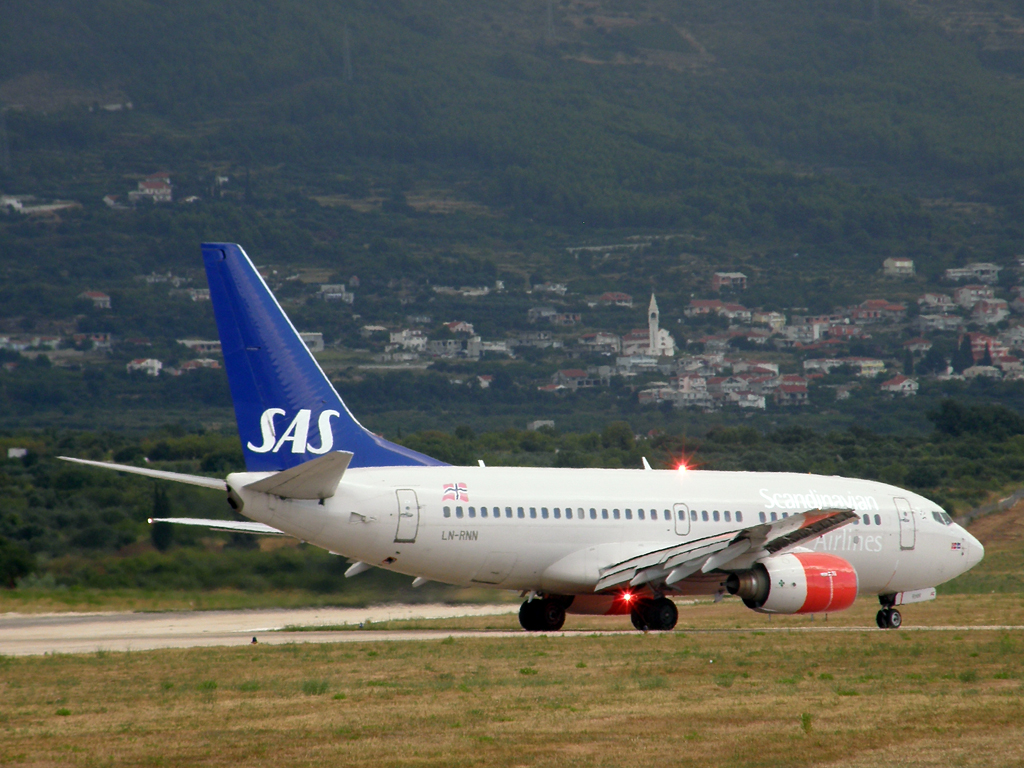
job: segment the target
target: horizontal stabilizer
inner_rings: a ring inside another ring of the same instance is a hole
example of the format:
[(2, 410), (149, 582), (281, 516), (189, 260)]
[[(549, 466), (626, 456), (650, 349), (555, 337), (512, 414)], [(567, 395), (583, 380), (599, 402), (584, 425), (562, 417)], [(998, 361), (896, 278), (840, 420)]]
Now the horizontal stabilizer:
[(351, 452), (337, 451), (287, 469), (245, 486), (246, 489), (290, 499), (323, 499), (332, 497), (336, 492), (338, 485), (353, 456)]
[(210, 519), (180, 518), (149, 518), (148, 523), (164, 523), (204, 527), (212, 530), (221, 531), (247, 533), (259, 535), (291, 535), (263, 523), (247, 521), (237, 521)]
[(222, 479), (172, 472), (141, 467), (89, 460), (63, 456), (57, 458), (69, 462), (114, 470), (177, 482), (220, 490), (227, 490), (226, 482)]

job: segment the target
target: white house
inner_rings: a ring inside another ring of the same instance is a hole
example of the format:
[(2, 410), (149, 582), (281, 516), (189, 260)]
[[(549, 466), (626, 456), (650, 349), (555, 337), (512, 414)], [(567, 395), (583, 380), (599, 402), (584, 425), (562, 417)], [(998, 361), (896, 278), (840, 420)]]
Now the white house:
[(126, 367), (129, 373), (141, 371), (150, 376), (158, 376), (163, 366), (162, 361), (155, 359), (143, 359), (135, 359), (128, 363)]
[(912, 396), (917, 394), (919, 386), (917, 381), (904, 375), (897, 375), (897, 376), (884, 382), (880, 385), (880, 389), (884, 392), (906, 396)]

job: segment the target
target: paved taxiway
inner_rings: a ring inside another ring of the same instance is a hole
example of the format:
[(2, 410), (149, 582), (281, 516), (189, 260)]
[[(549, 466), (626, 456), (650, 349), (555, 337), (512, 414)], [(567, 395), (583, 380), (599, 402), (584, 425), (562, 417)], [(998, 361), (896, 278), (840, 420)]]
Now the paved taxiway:
[[(422, 619), (496, 615), (514, 613), (519, 606), (505, 604), (478, 606), (418, 605), (396, 605), (365, 608), (338, 608), (148, 613), (47, 614), (43, 615), (0, 614), (0, 655), (38, 655), (48, 653), (79, 653), (101, 651), (136, 651), (169, 648), (245, 645), (255, 636), (263, 644), (337, 642), (413, 641), (459, 637), (526, 637), (522, 631), (472, 630), (362, 630), (282, 632), (288, 626), (328, 626), (403, 619)], [(791, 626), (787, 627), (757, 627), (758, 632), (847, 632), (880, 631), (872, 627)], [(1022, 631), (1022, 626), (987, 625), (983, 626), (906, 626), (899, 631)], [(583, 636), (597, 634), (633, 634), (633, 629), (610, 631), (572, 630), (546, 634), (561, 636)], [(689, 633), (747, 633), (753, 629), (705, 629), (688, 627), (680, 630)]]

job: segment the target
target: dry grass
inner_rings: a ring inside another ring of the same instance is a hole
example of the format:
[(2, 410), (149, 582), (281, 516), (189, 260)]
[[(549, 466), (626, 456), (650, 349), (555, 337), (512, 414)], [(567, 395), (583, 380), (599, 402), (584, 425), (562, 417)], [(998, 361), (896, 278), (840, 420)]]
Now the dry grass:
[[(730, 632), (625, 633), (609, 636), (485, 638), (408, 642), (271, 646), (0, 659), (0, 764), (27, 765), (295, 765), (647, 766), (940, 765), (999, 766), (1024, 764), (1024, 734), (1020, 727), (1024, 640), (1016, 633), (993, 631), (929, 632), (762, 632), (754, 628)], [(1004, 616), (978, 615), (979, 624), (1002, 623)]]
[[(860, 598), (849, 610), (826, 617), (822, 615), (769, 616), (751, 611), (734, 598), (728, 598), (718, 605), (708, 600), (677, 603), (679, 610), (678, 632), (720, 630), (770, 630), (816, 628), (874, 628), (878, 602), (873, 598)], [(993, 594), (989, 595), (940, 595), (936, 601), (900, 607), (907, 631), (925, 627), (1024, 626), (1024, 594)], [(519, 630), (517, 614), (512, 612), (504, 615), (367, 622), (362, 625), (288, 627), (286, 631), (425, 630)], [(630, 628), (628, 616), (590, 616), (568, 615), (564, 629), (570, 631), (614, 631)]]

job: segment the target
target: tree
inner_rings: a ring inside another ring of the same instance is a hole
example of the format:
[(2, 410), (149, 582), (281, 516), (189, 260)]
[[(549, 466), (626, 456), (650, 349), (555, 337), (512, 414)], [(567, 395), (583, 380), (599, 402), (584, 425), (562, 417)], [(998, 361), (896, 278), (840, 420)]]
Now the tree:
[(913, 374), (914, 370), (914, 362), (913, 355), (909, 348), (904, 350), (903, 373), (909, 376)]
[(960, 344), (952, 360), (952, 367), (958, 373), (962, 373), (965, 369), (974, 365), (974, 359), (970, 336), (964, 333)]
[(925, 354), (922, 359), (917, 365), (916, 369), (918, 373), (923, 375), (930, 374), (938, 374), (945, 373), (947, 366), (947, 360), (944, 354), (938, 348), (933, 346)]
[[(173, 540), (173, 524), (161, 522), (151, 524), (151, 540), (154, 546), (158, 551), (163, 552), (169, 548)], [(169, 518), (171, 510), (166, 490), (161, 484), (154, 484), (154, 493), (152, 519)]]
[(980, 365), (985, 366), (992, 366), (993, 362), (990, 348), (990, 344), (986, 344), (984, 353), (979, 363)]
[(29, 551), (5, 538), (0, 537), (0, 583), (10, 588), (14, 588), (18, 580), (35, 570), (35, 558)]

